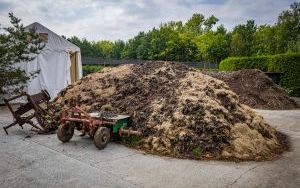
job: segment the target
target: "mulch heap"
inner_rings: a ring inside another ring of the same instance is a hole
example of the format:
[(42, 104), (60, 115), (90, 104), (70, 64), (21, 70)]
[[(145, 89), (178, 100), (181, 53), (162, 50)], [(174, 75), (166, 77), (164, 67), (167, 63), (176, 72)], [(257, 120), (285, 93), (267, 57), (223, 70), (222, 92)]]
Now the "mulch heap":
[(293, 109), (297, 108), (296, 102), (292, 100), (281, 87), (274, 83), (273, 80), (266, 75), (262, 71), (255, 69), (244, 70), (236, 71), (231, 73), (219, 72), (203, 72), (206, 74), (223, 81), (228, 85), (231, 90), (238, 94), (240, 102), (249, 106), (256, 109), (261, 109), (282, 110)]
[(133, 128), (143, 131), (143, 136), (134, 147), (155, 154), (164, 155), (182, 158), (207, 159), (244, 160), (265, 160), (275, 157), (283, 151), (282, 139), (279, 139), (277, 131), (266, 123), (262, 117), (258, 115), (249, 107), (240, 103), (238, 97), (224, 82), (199, 72), (194, 71), (183, 65), (174, 63), (162, 62), (150, 62), (139, 65), (124, 65), (113, 68), (106, 68), (101, 72), (88, 75), (61, 92), (54, 102), (62, 108), (66, 108), (69, 100), (75, 97), (79, 99), (79, 104), (82, 109), (90, 112), (109, 107), (114, 113), (131, 115)]

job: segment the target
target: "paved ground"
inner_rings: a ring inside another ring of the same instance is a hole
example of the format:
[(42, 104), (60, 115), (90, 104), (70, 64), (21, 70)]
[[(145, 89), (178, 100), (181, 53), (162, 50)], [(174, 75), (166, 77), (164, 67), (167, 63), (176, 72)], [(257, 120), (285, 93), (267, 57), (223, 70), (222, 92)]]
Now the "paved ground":
[[(274, 161), (264, 162), (244, 162), (240, 163), (213, 161), (204, 161), (182, 160), (165, 157), (161, 157), (150, 155), (146, 155), (140, 152), (130, 149), (118, 144), (112, 143), (104, 150), (99, 151), (95, 148), (90, 139), (75, 136), (71, 142), (63, 144), (56, 138), (56, 135), (35, 135), (28, 130), (22, 130), (17, 127), (9, 130), (10, 135), (6, 136), (0, 129), (0, 187), (7, 187), (11, 188), (16, 187), (73, 187), (186, 187), (296, 187), (300, 187), (300, 110), (280, 111), (265, 111), (259, 110), (259, 114), (263, 115), (269, 123), (290, 136), (293, 146), (293, 151), (284, 153), (282, 157)], [(0, 127), (11, 122), (11, 116), (5, 108), (1, 106), (0, 111)], [(32, 138), (24, 138), (29, 135)]]

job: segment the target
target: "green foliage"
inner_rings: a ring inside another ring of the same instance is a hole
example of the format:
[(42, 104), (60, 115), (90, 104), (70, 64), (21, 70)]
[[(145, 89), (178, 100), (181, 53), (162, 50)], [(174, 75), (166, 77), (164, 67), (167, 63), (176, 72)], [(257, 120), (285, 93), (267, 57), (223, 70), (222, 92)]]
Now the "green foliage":
[(194, 148), (192, 151), (193, 156), (197, 158), (201, 157), (201, 156), (203, 152), (202, 148), (198, 146), (199, 147)]
[(259, 27), (254, 35), (254, 39), (253, 50), (255, 53), (255, 55), (263, 55), (274, 54), (276, 53), (276, 49), (274, 46), (275, 43), (276, 45), (276, 40), (275, 33), (276, 29), (274, 27), (266, 25), (263, 25)]
[(221, 62), (219, 65), (219, 70), (222, 71), (234, 71), (244, 69), (259, 69), (263, 71), (267, 71), (268, 69), (268, 67), (266, 63), (265, 62), (267, 61), (268, 57), (266, 56), (258, 56), (256, 57), (230, 57), (222, 61)]
[(127, 59), (150, 60), (187, 61), (203, 61), (213, 63), (218, 63), (222, 60), (228, 57), (242, 57), (247, 56), (270, 55), (291, 52), (300, 52), (300, 3), (296, 2), (291, 5), (290, 9), (282, 12), (278, 17), (277, 23), (273, 25), (265, 25), (257, 26), (254, 20), (248, 20), (246, 23), (235, 26), (231, 32), (228, 32), (223, 25), (217, 25), (219, 20), (213, 15), (206, 17), (202, 14), (196, 13), (189, 19), (185, 23), (181, 21), (171, 21), (166, 23), (162, 23), (158, 28), (154, 28), (146, 32), (140, 32), (134, 37), (125, 42), (120, 40), (114, 42), (106, 41), (91, 42), (84, 39), (79, 39), (75, 37), (68, 39), (81, 48), (82, 56), (87, 56), (96, 57), (104, 59)]
[(102, 49), (98, 47), (100, 46), (95, 42), (89, 42), (88, 40), (84, 39), (82, 39), (82, 40), (75, 36), (68, 39), (68, 40), (78, 46), (81, 50), (81, 54), (82, 56), (95, 57), (103, 58), (104, 57)]
[(125, 46), (125, 42), (122, 41), (122, 40), (118, 40), (114, 42), (114, 43), (110, 57), (113, 59), (121, 59), (122, 52)]
[(201, 34), (203, 32), (203, 28), (202, 27), (204, 24), (205, 20), (204, 15), (200, 14), (193, 14), (193, 16), (189, 19), (185, 25), (185, 29), (190, 32), (193, 33), (197, 34)]
[(275, 25), (276, 29), (275, 35), (277, 42), (276, 44), (278, 53), (283, 53), (287, 51), (295, 51), (291, 49), (295, 49), (294, 45), (299, 45), (300, 33), (300, 2), (295, 2), (290, 6), (290, 10), (286, 10), (281, 13), (278, 18), (278, 22), (276, 26)]
[(212, 15), (206, 19), (205, 19), (204, 15), (197, 13), (195, 14), (193, 14), (193, 15), (187, 22), (184, 26), (185, 31), (187, 31), (194, 34), (201, 34), (205, 32), (211, 31), (212, 27), (217, 23), (219, 19)]
[(104, 67), (103, 66), (95, 65), (84, 65), (83, 68), (83, 76), (85, 76), (92, 73), (101, 71)]
[[(145, 32), (141, 32), (135, 37), (127, 42), (124, 50), (122, 54), (122, 58), (127, 59), (157, 60), (182, 61), (199, 61), (203, 60), (201, 55), (200, 50), (196, 43), (197, 42), (196, 37), (203, 34), (207, 32), (214, 32), (211, 30), (218, 20), (218, 19), (213, 16), (206, 19), (203, 15), (199, 14), (194, 14), (190, 20), (189, 19), (185, 25), (181, 21), (177, 22), (172, 21), (164, 24), (161, 24), (159, 28), (154, 28), (150, 31), (146, 33)], [(220, 59), (220, 54), (218, 57), (213, 59), (214, 60), (218, 61), (218, 58)], [(214, 46), (218, 46), (218, 43), (214, 43), (213, 42)], [(208, 51), (204, 51), (201, 53), (209, 53)], [(221, 47), (224, 43), (220, 43)], [(208, 57), (214, 56), (210, 54)], [(224, 30), (226, 34), (226, 30)]]
[[(15, 17), (13, 13), (9, 13), (10, 22), (12, 26), (5, 28), (1, 28), (0, 29), (0, 88), (0, 94), (17, 92), (23, 89), (28, 80), (37, 75), (38, 71), (29, 73), (31, 75), (27, 75), (25, 71), (20, 68), (19, 64), (22, 62), (28, 62), (32, 61), (41, 50), (43, 49), (44, 45), (39, 37), (36, 33), (34, 29), (26, 30), (24, 26), (20, 22), (22, 21)], [(1, 29), (5, 30), (3, 31), (5, 32), (1, 31)]]
[(242, 24), (237, 26), (233, 29), (231, 47), (231, 56), (251, 56), (253, 51), (253, 47), (254, 35), (256, 31), (257, 27), (254, 21), (255, 20), (248, 20), (246, 24)]
[(296, 53), (292, 54), (287, 54), (271, 56), (270, 60), (268, 63), (268, 71), (274, 72), (279, 71), (284, 73), (284, 74), (281, 78), (280, 83), (283, 87), (289, 90), (292, 95), (296, 96), (300, 96), (300, 53)]
[(133, 136), (123, 137), (122, 138), (122, 143), (123, 141), (126, 145), (127, 144), (132, 147), (138, 146), (141, 140), (141, 138), (137, 136), (131, 135)]
[(198, 49), (200, 49), (200, 52), (201, 58), (198, 58), (204, 60), (208, 62), (217, 63), (218, 63), (223, 59), (227, 57), (228, 57), (229, 44), (229, 40), (226, 34), (219, 32), (221, 33), (206, 32), (208, 33), (206, 33), (195, 38), (194, 40), (197, 45)]
[[(159, 28), (154, 28), (147, 32), (141, 32), (133, 38), (128, 40), (126, 43), (120, 40), (113, 43), (108, 41), (89, 42), (85, 39), (80, 40), (76, 36), (69, 39), (67, 39), (81, 48), (82, 56), (89, 56), (107, 59), (129, 59), (152, 60), (184, 61), (201, 61), (205, 59), (202, 56), (209, 61), (219, 62), (219, 61), (224, 58), (229, 54), (225, 51), (228, 45), (228, 37), (226, 41), (222, 41), (227, 35), (227, 31), (223, 26), (218, 28), (216, 32), (212, 30), (213, 26), (217, 23), (218, 19), (212, 15), (206, 19), (202, 14), (194, 14), (191, 19), (184, 24), (180, 21), (177, 22), (173, 21), (161, 24)], [(210, 40), (211, 42), (205, 50), (200, 51), (195, 40), (198, 36), (209, 32), (215, 33), (216, 37)]]
[(219, 66), (219, 70), (224, 71), (234, 71), (244, 69), (259, 69), (263, 71), (272, 72), (282, 72), (283, 74), (280, 81), (281, 86), (285, 88), (290, 93), (295, 96), (300, 96), (300, 53), (291, 53), (287, 54), (282, 54), (265, 56), (249, 57), (231, 57), (226, 59), (221, 62)]
[(190, 34), (186, 33), (182, 33), (175, 36), (166, 43), (166, 47), (164, 51), (160, 54), (162, 59), (174, 61), (193, 61), (195, 58), (196, 53), (197, 55), (197, 47), (195, 43), (193, 42), (192, 37)]

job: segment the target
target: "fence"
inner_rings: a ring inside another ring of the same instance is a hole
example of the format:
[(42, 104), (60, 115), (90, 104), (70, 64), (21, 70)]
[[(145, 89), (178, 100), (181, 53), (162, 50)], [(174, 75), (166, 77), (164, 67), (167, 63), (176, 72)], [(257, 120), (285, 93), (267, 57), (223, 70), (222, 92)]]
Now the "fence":
[[(150, 61), (140, 60), (108, 60), (91, 57), (82, 57), (82, 64), (85, 65), (92, 65), (111, 66), (115, 66), (123, 64), (139, 64), (147, 62), (149, 62)], [(190, 67), (196, 68), (207, 69), (216, 69), (218, 68), (218, 64), (203, 62), (178, 62), (186, 65)]]

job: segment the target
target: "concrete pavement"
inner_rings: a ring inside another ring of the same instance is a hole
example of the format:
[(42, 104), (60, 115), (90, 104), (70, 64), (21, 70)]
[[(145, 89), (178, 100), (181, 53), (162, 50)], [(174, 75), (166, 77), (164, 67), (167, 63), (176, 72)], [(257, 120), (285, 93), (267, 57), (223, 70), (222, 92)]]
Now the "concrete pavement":
[[(98, 150), (93, 144), (91, 139), (78, 137), (78, 132), (69, 143), (62, 144), (56, 137), (56, 134), (48, 135), (37, 135), (29, 131), (29, 126), (23, 130), (18, 127), (9, 129), (9, 136), (5, 135), (4, 131), (0, 130), (0, 187), (117, 187), (228, 187), (300, 187), (300, 110), (278, 111), (258, 110), (259, 114), (263, 115), (270, 124), (289, 135), (292, 143), (292, 151), (286, 152), (278, 159), (274, 161), (260, 162), (243, 162), (239, 163), (216, 161), (205, 161), (183, 160), (166, 157), (161, 157), (147, 154), (131, 149), (119, 144), (111, 143), (103, 150)], [(5, 107), (1, 107), (0, 112), (0, 127), (12, 121), (10, 114)]]

